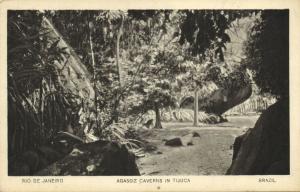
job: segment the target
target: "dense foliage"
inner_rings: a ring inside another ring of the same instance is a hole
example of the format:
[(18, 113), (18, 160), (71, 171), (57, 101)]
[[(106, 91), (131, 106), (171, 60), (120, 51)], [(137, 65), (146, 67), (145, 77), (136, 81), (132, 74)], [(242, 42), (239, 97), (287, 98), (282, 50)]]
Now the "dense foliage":
[(45, 141), (45, 138), (49, 138), (55, 133), (60, 130), (65, 130), (69, 125), (76, 126), (72, 115), (76, 110), (77, 103), (74, 106), (74, 96), (61, 87), (58, 81), (58, 74), (54, 65), (55, 62), (61, 62), (66, 53), (64, 48), (58, 47), (58, 40), (50, 39), (47, 35), (48, 31), (42, 26), (43, 15), (37, 11), (9, 11), (8, 14), (8, 103), (8, 121), (9, 131), (8, 129), (9, 152), (17, 152), (37, 145)]
[(183, 44), (186, 42), (190, 43), (189, 51), (192, 55), (196, 55), (202, 59), (208, 58), (212, 61), (217, 59), (224, 62), (224, 51), (226, 48), (226, 43), (230, 42), (231, 40), (227, 32), (230, 27), (232, 22), (242, 17), (249, 16), (253, 13), (255, 13), (258, 11), (248, 10), (239, 11), (223, 10), (184, 10), (185, 17), (180, 27), (181, 28), (180, 43)]
[[(155, 127), (162, 128), (160, 121), (160, 110), (164, 108), (176, 107), (180, 99), (181, 90), (192, 91), (199, 88), (203, 90), (213, 83), (219, 87), (231, 89), (237, 89), (250, 83), (244, 66), (240, 67), (233, 66), (225, 57), (226, 46), (231, 40), (228, 32), (233, 22), (242, 17), (246, 17), (258, 11), (202, 10), (126, 10), (120, 11), (104, 10), (98, 11), (76, 10), (66, 10), (62, 11), (8, 11), (8, 71), (9, 141), (12, 145), (9, 151), (21, 151), (25, 148), (36, 146), (52, 136), (60, 130), (68, 131), (81, 137), (91, 134), (97, 139), (101, 137), (105, 139), (117, 140), (127, 143), (125, 130), (133, 127), (128, 121), (150, 110), (154, 110), (156, 115), (156, 122)], [(266, 92), (270, 92), (277, 95), (286, 95), (286, 88), (288, 81), (286, 74), (286, 66), (280, 63), (287, 63), (288, 46), (285, 40), (287, 31), (277, 30), (277, 25), (286, 26), (286, 20), (278, 14), (264, 11), (261, 17), (262, 22), (258, 20), (246, 48), (247, 56), (244, 63), (256, 72), (254, 77), (258, 85)], [(91, 80), (95, 94), (92, 105), (87, 106), (85, 98), (79, 93), (69, 88), (60, 82), (60, 78), (68, 76), (72, 80), (68, 66), (65, 66), (70, 55), (71, 47), (78, 60), (78, 65), (82, 65), (87, 69), (85, 74), (76, 74), (77, 82)], [(42, 23), (45, 18), (50, 21), (57, 30), (59, 38), (53, 39)], [(270, 42), (276, 37), (275, 45), (281, 49), (273, 50)], [(57, 71), (58, 62), (63, 65), (62, 69)], [(269, 56), (276, 54), (280, 57), (275, 59)], [(63, 40), (68, 47), (61, 47)], [(63, 69), (68, 69), (66, 73), (61, 73)], [(278, 78), (274, 80), (274, 72)]]
[(244, 64), (254, 72), (254, 79), (263, 93), (270, 93), (278, 97), (285, 98), (289, 96), (289, 34), (289, 12), (286, 10), (266, 10), (261, 13), (261, 17), (257, 20), (249, 35), (249, 39), (246, 45), (246, 57), (244, 60)]

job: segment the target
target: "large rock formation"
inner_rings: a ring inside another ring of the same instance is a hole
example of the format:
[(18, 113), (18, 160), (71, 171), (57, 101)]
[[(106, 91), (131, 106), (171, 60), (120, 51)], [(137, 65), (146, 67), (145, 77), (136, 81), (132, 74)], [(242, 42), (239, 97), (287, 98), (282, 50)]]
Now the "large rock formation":
[[(212, 94), (205, 98), (199, 97), (199, 109), (200, 111), (204, 111), (207, 113), (212, 113), (220, 116), (221, 115), (225, 112), (233, 107), (242, 103), (250, 97), (252, 93), (252, 89), (250, 84), (238, 89), (227, 89), (221, 88), (213, 92)], [(188, 108), (193, 109), (194, 97), (192, 96), (188, 96), (190, 97), (185, 97), (181, 102), (180, 107), (183, 108)]]
[(107, 141), (98, 141), (91, 143), (85, 143), (79, 138), (71, 134), (65, 132), (61, 132), (47, 145), (40, 146), (34, 149), (26, 151), (12, 159), (10, 159), (9, 168), (8, 172), (10, 176), (14, 176), (47, 175), (51, 176), (60, 175), (132, 175), (139, 175), (139, 171), (135, 163), (135, 158), (134, 154), (130, 153), (125, 146), (117, 144), (118, 143)]
[(243, 135), (236, 138), (234, 145), (233, 161), (226, 174), (231, 175), (277, 175), (290, 174), (289, 165), (289, 102), (281, 100), (274, 104), (264, 111), (256, 123), (254, 128), (249, 130)]
[(50, 175), (54, 176), (75, 175), (140, 175), (138, 168), (135, 162), (135, 156), (127, 150), (125, 146), (114, 142), (104, 141), (97, 141), (92, 143), (87, 143), (75, 146), (71, 153), (70, 153), (63, 159), (56, 162), (44, 169), (35, 174), (41, 176)]

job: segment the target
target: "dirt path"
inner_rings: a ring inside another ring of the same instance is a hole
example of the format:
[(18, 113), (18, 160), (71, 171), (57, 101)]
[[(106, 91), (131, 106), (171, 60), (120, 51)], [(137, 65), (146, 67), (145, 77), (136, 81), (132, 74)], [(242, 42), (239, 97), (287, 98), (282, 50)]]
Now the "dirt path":
[[(146, 153), (145, 156), (137, 160), (141, 175), (223, 175), (230, 165), (233, 151), (230, 146), (234, 143), (234, 138), (247, 130), (247, 128), (252, 128), (257, 120), (258, 116), (236, 116), (232, 117), (228, 117), (229, 122), (216, 125), (202, 125), (198, 127), (192, 127), (190, 123), (163, 123), (164, 130), (151, 130), (144, 133), (143, 138), (156, 147), (156, 150)], [(183, 143), (183, 146), (175, 147), (166, 146), (164, 139), (170, 139), (176, 137), (180, 137)], [(201, 137), (192, 137), (193, 132), (199, 133)], [(187, 143), (192, 141), (193, 145), (187, 145)]]

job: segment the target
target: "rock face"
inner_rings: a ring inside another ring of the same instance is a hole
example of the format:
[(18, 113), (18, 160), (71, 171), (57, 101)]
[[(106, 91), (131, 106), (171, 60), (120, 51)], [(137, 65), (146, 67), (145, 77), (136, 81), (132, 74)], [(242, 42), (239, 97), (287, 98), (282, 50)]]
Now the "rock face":
[(264, 111), (256, 123), (254, 128), (249, 130), (243, 135), (236, 138), (234, 145), (234, 151), (232, 163), (226, 174), (231, 175), (284, 175), (290, 173), (289, 166), (289, 154), (290, 156), (289, 147), (289, 101), (278, 101), (278, 102), (269, 107), (266, 111)]
[(232, 160), (235, 160), (240, 148), (242, 143), (244, 139), (250, 132), (250, 130), (247, 131), (247, 132), (235, 138), (235, 140), (233, 146), (233, 153)]
[(75, 146), (71, 153), (70, 153), (63, 159), (56, 162), (44, 169), (34, 174), (40, 176), (50, 175), (54, 176), (75, 175), (112, 175), (140, 175), (139, 171), (135, 162), (135, 156), (128, 151), (125, 146), (118, 144), (114, 142), (104, 141), (95, 141), (97, 142), (82, 144)]
[[(228, 110), (237, 105), (240, 104), (246, 100), (251, 96), (252, 92), (251, 84), (237, 90), (233, 90), (225, 89), (222, 88), (215, 91), (208, 97), (207, 98), (203, 98), (199, 97), (199, 109), (200, 111), (204, 111), (207, 113), (212, 113), (220, 116), (221, 115)], [(192, 96), (184, 98), (181, 102), (180, 107), (183, 108), (188, 108), (192, 109), (193, 108), (194, 98)]]

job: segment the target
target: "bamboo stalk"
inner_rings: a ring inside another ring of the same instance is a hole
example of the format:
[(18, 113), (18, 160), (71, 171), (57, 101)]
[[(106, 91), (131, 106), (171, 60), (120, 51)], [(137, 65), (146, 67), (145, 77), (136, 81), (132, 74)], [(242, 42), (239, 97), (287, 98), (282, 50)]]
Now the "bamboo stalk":
[(198, 126), (198, 90), (196, 87), (194, 94), (195, 94), (194, 97), (194, 126)]
[(92, 58), (93, 74), (93, 83), (94, 95), (94, 99), (95, 113), (95, 117), (97, 129), (99, 129), (98, 116), (97, 103), (97, 99), (96, 82), (96, 68), (94, 54), (93, 48), (92, 33), (90, 29), (89, 39), (90, 43), (91, 54)]

